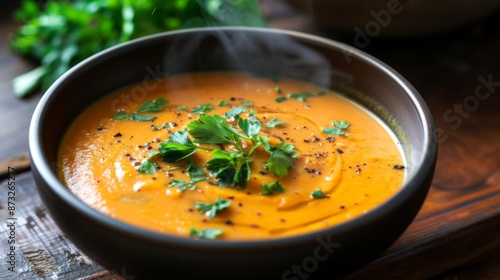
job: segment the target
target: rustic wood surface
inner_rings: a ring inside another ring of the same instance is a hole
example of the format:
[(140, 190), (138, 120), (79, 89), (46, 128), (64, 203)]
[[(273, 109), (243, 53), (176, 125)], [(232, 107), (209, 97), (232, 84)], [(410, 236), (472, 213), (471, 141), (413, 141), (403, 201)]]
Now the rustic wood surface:
[[(392, 66), (412, 83), (428, 103), (440, 133), (439, 153), (435, 177), (425, 203), (417, 217), (404, 234), (380, 258), (344, 279), (500, 279), (500, 41), (500, 13), (437, 36), (413, 38), (382, 38), (373, 36), (365, 47), (356, 43), (354, 34), (346, 34), (316, 26), (313, 19), (307, 14), (295, 9), (283, 0), (262, 0), (262, 8), (271, 25), (275, 27), (308, 32), (341, 41), (362, 49)], [(18, 26), (10, 20), (11, 7), (3, 6), (0, 13), (0, 164), (4, 180), (9, 166), (16, 168), (16, 216), (17, 267), (15, 273), (8, 271), (8, 237), (10, 233), (7, 223), (9, 216), (7, 201), (9, 180), (5, 179), (0, 185), (0, 252), (0, 279), (124, 279), (122, 272), (111, 272), (104, 269), (83, 254), (57, 229), (38, 197), (27, 163), (23, 158), (28, 152), (28, 127), (33, 110), (42, 94), (26, 99), (19, 99), (13, 96), (10, 83), (13, 77), (30, 69), (32, 65), (9, 50), (9, 35)], [(479, 91), (482, 101), (476, 95), (476, 89), (482, 86)]]

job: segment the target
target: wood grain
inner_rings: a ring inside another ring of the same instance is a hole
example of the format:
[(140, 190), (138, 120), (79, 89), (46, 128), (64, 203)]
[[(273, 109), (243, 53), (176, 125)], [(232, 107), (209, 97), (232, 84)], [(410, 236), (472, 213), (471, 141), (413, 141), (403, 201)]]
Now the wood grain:
[[(426, 200), (416, 219), (399, 239), (378, 259), (343, 279), (434, 279), (438, 280), (499, 279), (500, 247), (500, 101), (500, 11), (492, 16), (454, 31), (430, 37), (384, 39), (373, 36), (368, 45), (361, 49), (380, 59), (399, 72), (415, 86), (429, 106), (441, 135), (436, 173)], [(106, 271), (83, 254), (59, 231), (45, 211), (37, 195), (30, 172), (25, 172), (17, 178), (18, 227), (19, 259), (16, 275), (8, 274), (5, 258), (6, 242), (1, 240), (0, 275), (18, 279), (125, 279), (117, 275), (124, 273)], [(0, 162), (27, 152), (27, 132), (32, 112), (41, 95), (25, 100), (14, 98), (9, 83), (13, 77), (33, 67), (7, 48), (8, 35), (17, 26), (3, 17), (0, 20), (0, 127)], [(262, 8), (272, 26), (282, 28), (309, 32), (356, 46), (353, 34), (335, 32), (318, 27), (310, 16), (290, 6), (283, 0), (262, 0)], [(0, 184), (1, 236), (7, 236), (6, 181)], [(483, 96), (489, 93), (487, 98), (475, 101), (476, 91), (480, 85)], [(481, 81), (490, 79), (489, 88)]]

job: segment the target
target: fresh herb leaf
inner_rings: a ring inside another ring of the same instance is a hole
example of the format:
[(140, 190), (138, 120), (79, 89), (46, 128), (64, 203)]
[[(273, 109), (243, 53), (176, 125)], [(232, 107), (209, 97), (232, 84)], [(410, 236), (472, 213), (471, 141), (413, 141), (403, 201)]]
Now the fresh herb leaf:
[(203, 115), (207, 113), (208, 112), (212, 111), (214, 109), (212, 105), (209, 103), (205, 103), (207, 104), (201, 104), (198, 106), (192, 109), (191, 112), (192, 113)]
[(182, 111), (186, 110), (187, 106), (183, 105), (181, 107), (180, 105), (177, 109), (177, 110)]
[(152, 130), (157, 131), (161, 129), (161, 128), (155, 125), (151, 125)]
[(215, 238), (223, 233), (223, 230), (221, 229), (212, 229), (208, 228), (203, 230), (199, 230), (193, 227), (191, 227), (189, 231), (189, 235), (193, 237), (196, 237), (206, 239), (215, 239)]
[(294, 158), (298, 157), (298, 152), (294, 150), (294, 144), (288, 144), (284, 142), (280, 142), (277, 146), (271, 148), (270, 151), (271, 155), (267, 163), (271, 173), (276, 175), (280, 177), (286, 176), (288, 173), (288, 169), (293, 168), (294, 166)]
[(208, 177), (202, 169), (194, 163), (195, 162), (191, 159), (188, 164), (187, 163), (186, 169), (188, 176), (192, 182), (196, 182), (195, 183), (209, 179), (208, 178)]
[(181, 192), (188, 190), (192, 191), (193, 190), (196, 188), (196, 183), (191, 181), (187, 181), (175, 179), (173, 179), (168, 185), (168, 187), (178, 187), (178, 190)]
[(324, 198), (327, 196), (319, 189), (317, 189), (311, 193), (311, 197), (316, 198), (314, 199)]
[(287, 94), (287, 98), (294, 99), (296, 99), (302, 102), (305, 102), (307, 98), (315, 96), (315, 94), (308, 92), (304, 92), (300, 93), (291, 93)]
[(217, 198), (215, 203), (194, 202), (195, 208), (199, 211), (203, 213), (209, 218), (214, 218), (217, 213), (229, 207), (232, 201), (219, 198)]
[(262, 124), (258, 121), (252, 121), (248, 119), (246, 119), (240, 118), (238, 121), (238, 125), (239, 127), (245, 134), (247, 137), (252, 138), (258, 134), (259, 134)]
[(170, 141), (166, 142), (160, 143), (160, 147), (159, 151), (165, 162), (173, 163), (179, 161), (188, 157), (195, 153), (199, 149), (189, 138), (187, 128), (182, 131), (178, 131), (168, 137)]
[(275, 192), (279, 192), (282, 193), (285, 191), (280, 182), (281, 181), (274, 181), (276, 182), (268, 183), (262, 182), (262, 190), (260, 193), (263, 195), (270, 195)]
[(147, 159), (142, 162), (142, 164), (138, 167), (137, 171), (141, 174), (156, 174), (156, 170), (159, 166), (157, 165), (159, 164), (153, 163), (148, 159)]
[(248, 117), (249, 116), (255, 116), (257, 113), (257, 111), (251, 109), (247, 110)]
[(333, 121), (332, 124), (333, 125), (343, 130), (348, 128), (350, 125), (351, 124), (345, 121)]
[(155, 116), (150, 116), (138, 114), (138, 113), (151, 112), (158, 112), (162, 111), (162, 107), (168, 104), (168, 101), (161, 97), (160, 98), (153, 100), (148, 101), (141, 105), (138, 110), (132, 113), (128, 113), (121, 111), (115, 114), (110, 117), (114, 120), (124, 120), (145, 121), (150, 121), (155, 119)]
[(235, 184), (241, 187), (245, 188), (248, 180), (250, 179), (251, 174), (251, 170), (249, 165), (250, 161), (251, 160), (244, 160), (237, 169), (235, 174), (234, 176), (234, 180)]
[(235, 118), (239, 116), (242, 113), (246, 111), (246, 108), (245, 108), (241, 106), (234, 106), (230, 111), (225, 113), (224, 116), (226, 119)]
[(279, 97), (274, 100), (279, 103), (283, 102), (287, 100), (287, 97), (283, 96)]
[(277, 127), (284, 126), (288, 123), (279, 120), (275, 118), (271, 120), (266, 124), (266, 127)]
[(330, 134), (337, 135), (346, 136), (346, 134), (344, 133), (342, 129), (336, 128), (332, 128), (328, 127), (323, 129), (323, 132)]
[(138, 113), (153, 112), (158, 112), (162, 111), (162, 107), (168, 104), (168, 101), (166, 100), (162, 97), (156, 99), (148, 101), (142, 104), (136, 112)]
[(323, 132), (335, 135), (347, 136), (346, 135), (344, 131), (344, 130), (348, 129), (348, 128), (350, 125), (351, 124), (345, 121), (333, 121), (332, 124), (335, 127), (333, 128), (325, 128), (324, 127)]
[(235, 158), (237, 158), (238, 154), (223, 151), (218, 149), (212, 152), (212, 156), (213, 158), (208, 161), (206, 167), (209, 171), (211, 175), (215, 175), (217, 182), (219, 186), (235, 186), (235, 177), (237, 165)]
[(239, 145), (239, 137), (244, 137), (227, 123), (226, 119), (218, 115), (201, 115), (199, 119), (190, 122), (187, 126), (191, 135), (196, 143), (215, 144), (228, 144)]
[(220, 100), (217, 105), (221, 107), (224, 106), (228, 106), (230, 103), (226, 101), (222, 100)]
[(243, 101), (242, 100), (241, 105), (246, 106), (253, 106), (254, 102), (252, 101)]
[(276, 92), (278, 93), (282, 93), (282, 90), (280, 86), (276, 86), (275, 89)]

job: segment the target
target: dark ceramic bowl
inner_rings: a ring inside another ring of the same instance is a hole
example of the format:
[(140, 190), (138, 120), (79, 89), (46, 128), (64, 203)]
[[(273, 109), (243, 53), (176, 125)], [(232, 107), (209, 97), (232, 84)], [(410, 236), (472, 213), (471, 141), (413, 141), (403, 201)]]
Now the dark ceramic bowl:
[[(71, 241), (87, 255), (107, 268), (135, 279), (152, 279), (159, 276), (163, 279), (299, 279), (326, 277), (330, 279), (346, 273), (372, 260), (394, 242), (410, 224), (425, 199), (434, 171), (437, 144), (434, 124), (428, 109), (415, 89), (401, 76), (382, 62), (356, 49), (340, 43), (301, 33), (280, 30), (244, 28), (223, 28), (219, 29), (196, 29), (165, 33), (136, 40), (104, 51), (84, 61), (67, 72), (46, 92), (35, 111), (30, 128), (30, 150), (33, 174), (41, 197), (55, 222)], [(394, 131), (402, 141), (407, 160), (408, 176), (402, 189), (382, 205), (366, 214), (351, 221), (323, 230), (303, 235), (270, 240), (246, 241), (197, 240), (160, 234), (132, 226), (113, 219), (93, 209), (72, 195), (59, 179), (56, 173), (58, 147), (62, 136), (74, 118), (87, 106), (106, 94), (123, 86), (168, 74), (212, 70), (237, 70), (277, 76), (284, 75), (337, 89), (364, 104), (383, 119)]]

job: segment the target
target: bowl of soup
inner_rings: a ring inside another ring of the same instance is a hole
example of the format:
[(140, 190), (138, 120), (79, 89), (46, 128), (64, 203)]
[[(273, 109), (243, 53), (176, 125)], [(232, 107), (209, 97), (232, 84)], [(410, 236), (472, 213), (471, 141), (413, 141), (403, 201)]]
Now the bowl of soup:
[(30, 129), (30, 152), (34, 178), (42, 200), (57, 225), (74, 244), (90, 257), (108, 269), (136, 279), (149, 279), (160, 276), (166, 279), (192, 279), (202, 277), (217, 277), (223, 279), (297, 279), (335, 277), (348, 273), (378, 256), (402, 234), (420, 209), (429, 188), (435, 165), (437, 144), (434, 124), (426, 104), (415, 89), (399, 74), (379, 60), (350, 46), (304, 33), (267, 28), (226, 27), (189, 29), (146, 37), (108, 49), (80, 63), (65, 74), (46, 92), (35, 111)]

